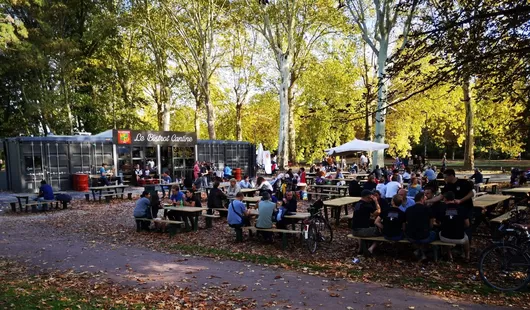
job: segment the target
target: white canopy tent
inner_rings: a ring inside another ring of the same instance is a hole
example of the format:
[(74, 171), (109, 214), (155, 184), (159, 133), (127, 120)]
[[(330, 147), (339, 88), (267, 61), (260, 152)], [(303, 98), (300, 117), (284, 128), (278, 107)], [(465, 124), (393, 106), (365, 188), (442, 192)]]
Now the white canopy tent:
[(372, 151), (383, 150), (389, 148), (389, 145), (370, 141), (367, 141), (355, 139), (339, 146), (326, 150), (326, 153), (331, 156), (332, 155), (342, 156), (351, 153), (363, 151)]

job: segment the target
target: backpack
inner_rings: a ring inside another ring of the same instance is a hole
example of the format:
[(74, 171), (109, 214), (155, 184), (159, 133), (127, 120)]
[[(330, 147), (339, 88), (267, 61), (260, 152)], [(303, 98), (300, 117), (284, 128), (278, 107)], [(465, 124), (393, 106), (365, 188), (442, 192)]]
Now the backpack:
[(55, 199), (58, 201), (65, 202), (69, 202), (73, 199), (72, 198), (70, 195), (66, 194), (57, 194)]
[(318, 185), (324, 185), (325, 183), (325, 179), (321, 177), (319, 177), (315, 179), (315, 183)]

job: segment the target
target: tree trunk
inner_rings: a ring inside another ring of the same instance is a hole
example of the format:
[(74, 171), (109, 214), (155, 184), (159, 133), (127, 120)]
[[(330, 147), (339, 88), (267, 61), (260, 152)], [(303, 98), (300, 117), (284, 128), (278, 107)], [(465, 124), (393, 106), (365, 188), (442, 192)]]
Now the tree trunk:
[(237, 98), (236, 101), (236, 135), (237, 141), (242, 141), (242, 122), (241, 124), (242, 112), (243, 101), (241, 98)]
[[(169, 131), (170, 129), (170, 109), (169, 109), (171, 97), (169, 86), (165, 85), (163, 86), (162, 103), (162, 130), (165, 131)], [(168, 84), (167, 80), (164, 84)]]
[(289, 145), (288, 127), (289, 129), (289, 114), (288, 91), (290, 84), (290, 55), (281, 53), (283, 54), (277, 54), (280, 73), (280, 77), (281, 83), (279, 91), (280, 107), (279, 126), (278, 157), (278, 165), (280, 168), (284, 168), (288, 165), (289, 151), (288, 147)]
[(206, 109), (207, 123), (209, 139), (214, 140), (216, 139), (215, 126), (215, 113), (213, 105), (211, 101), (209, 89), (209, 74), (210, 70), (207, 59), (203, 58), (202, 66), (201, 79), (202, 88), (204, 99), (204, 104)]
[(463, 85), (463, 93), (466, 116), (465, 120), (466, 138), (464, 165), (464, 170), (470, 170), (474, 169), (474, 129), (473, 122), (474, 116), (473, 107), (470, 90), (470, 78), (465, 78)]
[[(388, 42), (384, 41), (380, 41), (380, 48), (378, 56), (378, 69), (377, 74), (378, 96), (375, 129), (375, 142), (381, 143), (385, 143), (386, 119), (387, 91), (385, 80), (385, 69), (387, 57)], [(373, 152), (372, 167), (378, 166), (383, 167), (384, 165), (384, 150)]]
[[(68, 88), (66, 84), (66, 79), (64, 78), (64, 74), (63, 72), (62, 83), (63, 89), (63, 93), (65, 104), (65, 105), (67, 112), (68, 120), (70, 135), (74, 135), (73, 121), (73, 117), (70, 103), (69, 99)], [(46, 128), (43, 129), (46, 130)]]
[(289, 141), (289, 161), (296, 164), (296, 140), (295, 142), (296, 136), (296, 132), (294, 120), (294, 108), (293, 87), (292, 78), (288, 90), (288, 97), (289, 115), (288, 126), (289, 138), (288, 143)]
[(195, 130), (197, 137), (197, 139), (199, 139), (200, 133), (200, 99), (198, 95), (199, 94), (194, 94), (196, 104), (195, 115)]
[(366, 97), (365, 116), (365, 135), (364, 137), (366, 141), (371, 141), (372, 139), (372, 126), (373, 122), (372, 116), (370, 110), (370, 97), (369, 99), (370, 93), (368, 92), (366, 93), (367, 99)]

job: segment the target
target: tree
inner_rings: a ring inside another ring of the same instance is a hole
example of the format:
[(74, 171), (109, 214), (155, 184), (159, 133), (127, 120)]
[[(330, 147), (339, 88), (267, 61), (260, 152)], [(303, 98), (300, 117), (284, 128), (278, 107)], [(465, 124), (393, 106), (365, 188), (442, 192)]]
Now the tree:
[[(385, 139), (386, 112), (387, 106), (387, 77), (386, 73), (387, 61), (390, 56), (391, 39), (395, 36), (401, 36), (401, 45), (398, 49), (398, 51), (402, 50), (407, 43), (410, 28), (419, 0), (413, 0), (395, 3), (393, 0), (373, 0), (373, 3), (369, 3), (365, 0), (346, 0), (346, 5), (353, 21), (361, 32), (363, 38), (370, 47), (377, 58), (377, 102), (375, 136), (375, 142), (384, 143)], [(384, 151), (376, 151), (373, 155), (372, 165), (384, 166)], [(373, 22), (373, 29), (369, 28), (368, 14), (371, 10), (375, 11), (375, 22)], [(403, 28), (400, 34), (395, 34), (396, 25), (398, 24), (399, 18), (403, 18), (402, 22)]]
[(278, 166), (285, 167), (290, 157), (290, 149), (294, 152), (295, 148), (294, 112), (292, 104), (293, 100), (293, 85), (305, 69), (306, 60), (309, 56), (315, 43), (334, 30), (329, 26), (334, 22), (341, 21), (331, 0), (289, 0), (267, 1), (245, 0), (246, 5), (249, 9), (247, 13), (247, 20), (263, 37), (273, 53), (279, 75), (279, 86), (278, 84), (280, 107), (279, 122)]
[[(222, 52), (217, 49), (220, 46), (217, 41), (220, 32), (226, 20), (226, 12), (228, 8), (228, 1), (201, 0), (191, 1), (176, 0), (162, 2), (166, 12), (171, 18), (173, 29), (178, 35), (186, 52), (192, 55), (193, 65), (197, 70), (201, 94), (206, 109), (209, 139), (216, 139), (215, 128), (215, 110), (210, 97), (211, 78), (219, 66)], [(181, 59), (181, 53), (174, 50), (177, 57)]]

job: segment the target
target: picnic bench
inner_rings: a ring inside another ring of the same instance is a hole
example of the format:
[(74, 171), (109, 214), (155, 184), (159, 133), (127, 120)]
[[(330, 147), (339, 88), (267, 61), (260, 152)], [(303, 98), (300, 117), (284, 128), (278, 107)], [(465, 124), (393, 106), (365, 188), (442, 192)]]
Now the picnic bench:
[(248, 226), (246, 227), (242, 227), (242, 229), (246, 229), (249, 233), (249, 237), (252, 237), (254, 232), (263, 231), (265, 232), (280, 233), (282, 237), (282, 250), (285, 250), (287, 246), (287, 236), (288, 234), (301, 235), (302, 231), (292, 230), (283, 229), (271, 228), (267, 229), (261, 228), (257, 228), (252, 226)]
[[(370, 254), (368, 250), (367, 241), (385, 242), (389, 242), (410, 243), (407, 239), (402, 239), (398, 241), (387, 240), (383, 236), (365, 237), (361, 237), (355, 236), (351, 234), (347, 234), (347, 238), (354, 239), (358, 239), (360, 243), (359, 254), (364, 255), (368, 255)], [(438, 241), (434, 241), (428, 244), (433, 246), (434, 257), (435, 261), (438, 261), (439, 255), (438, 246), (447, 246), (454, 247), (455, 244)]]
[[(125, 189), (129, 187), (128, 185), (111, 185), (107, 186), (102, 186), (90, 187), (89, 190), (91, 190), (94, 202), (96, 199), (96, 191), (99, 195), (99, 202), (103, 196), (107, 201), (107, 197), (112, 197), (112, 196), (120, 194), (122, 199), (123, 199), (123, 195), (125, 194)], [(88, 202), (89, 200), (90, 194), (86, 192), (85, 197)], [(132, 193), (128, 194), (128, 198), (132, 200)], [(114, 190), (114, 193), (111, 195), (111, 190)], [(103, 191), (107, 191), (107, 193), (103, 195)], [(118, 190), (120, 189), (122, 190), (119, 194)]]
[(481, 209), (482, 212), (476, 213), (474, 222), (472, 224), (475, 228), (479, 226), (483, 221), (486, 222), (488, 218), (491, 218), (491, 214), (500, 203), (503, 203), (503, 211), (508, 209), (510, 202), (511, 196), (495, 195), (486, 194), (481, 196), (473, 198), (473, 205), (475, 209)]
[(341, 208), (344, 207), (345, 211), (345, 214), (348, 215), (347, 206), (354, 203), (358, 202), (362, 198), (360, 197), (350, 197), (349, 196), (345, 197), (337, 198), (333, 199), (324, 201), (324, 215), (327, 221), (328, 219), (328, 214), (327, 207), (331, 207), (332, 209), (332, 215), (335, 219), (335, 225), (338, 226), (340, 221)]
[(141, 231), (141, 222), (144, 221), (155, 222), (160, 223), (164, 223), (168, 224), (168, 232), (170, 233), (170, 237), (175, 235), (179, 232), (181, 225), (185, 223), (181, 221), (164, 220), (160, 219), (136, 218), (135, 218), (136, 224), (136, 231), (139, 232)]
[[(478, 192), (485, 192), (493, 194), (496, 194), (497, 190), (497, 187), (501, 184), (497, 183), (487, 183), (483, 184), (476, 185), (477, 189), (478, 187)], [(486, 189), (491, 188), (490, 192)]]
[[(37, 201), (29, 201), (30, 198), (34, 198), (38, 197), (34, 194), (21, 193), (12, 195), (17, 198), (18, 203), (20, 212), (24, 210), (28, 213), (28, 207), (32, 207), (32, 212), (34, 212), (39, 204)], [(62, 203), (63, 209), (67, 209), (68, 202), (64, 201), (58, 201), (54, 198), (53, 200), (45, 200), (40, 203), (46, 205), (46, 206), (56, 204), (55, 207), (58, 208), (60, 202)], [(13, 212), (16, 212), (16, 202), (10, 202), (10, 205)], [(60, 194), (64, 194), (64, 192), (59, 191), (54, 193), (54, 197)], [(24, 204), (23, 202), (24, 199)]]
[[(512, 216), (511, 211), (513, 210), (509, 210), (509, 211), (501, 215), (490, 220), (490, 223), (495, 224), (500, 224), (506, 220), (510, 219)], [(528, 208), (524, 206), (520, 206), (519, 205), (518, 210), (525, 210)]]
[(312, 188), (313, 188), (315, 192), (323, 192), (324, 190), (332, 192), (335, 191), (340, 195), (342, 190), (344, 192), (343, 196), (346, 196), (348, 192), (348, 188), (350, 187), (343, 185), (339, 186), (335, 185), (313, 185)]
[[(187, 216), (192, 217), (192, 221), (193, 231), (198, 231), (198, 220), (199, 216), (201, 216), (203, 211), (209, 209), (205, 207), (197, 208), (199, 207), (191, 207), (187, 206), (179, 207), (174, 207), (171, 205), (166, 205), (162, 208), (165, 210), (172, 210), (177, 211), (183, 213)], [(187, 221), (185, 221), (185, 227), (188, 232), (190, 228)], [(206, 217), (204, 218), (208, 218), (210, 217)]]

